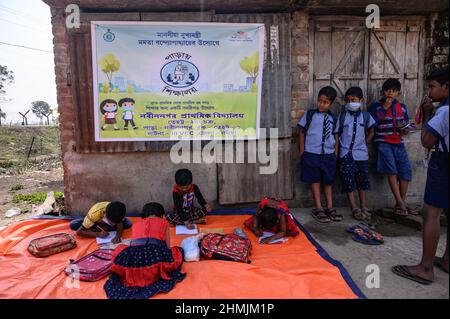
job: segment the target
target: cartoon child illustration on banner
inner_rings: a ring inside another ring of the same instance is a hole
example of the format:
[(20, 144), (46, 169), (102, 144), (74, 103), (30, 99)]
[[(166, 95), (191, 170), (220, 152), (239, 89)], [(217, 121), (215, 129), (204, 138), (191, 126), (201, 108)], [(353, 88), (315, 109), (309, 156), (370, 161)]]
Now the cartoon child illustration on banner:
[(106, 129), (108, 125), (114, 125), (114, 130), (120, 130), (117, 126), (116, 115), (117, 117), (117, 103), (115, 100), (111, 99), (106, 99), (101, 102), (100, 106), (100, 110), (103, 115), (103, 116), (105, 123), (101, 128), (102, 130)]
[(123, 119), (125, 123), (124, 130), (128, 130), (128, 125), (130, 122), (133, 129), (137, 129), (139, 127), (136, 127), (134, 120), (134, 113), (133, 111), (135, 106), (135, 102), (134, 99), (130, 98), (126, 97), (128, 98), (124, 98), (119, 101), (119, 107), (122, 107), (123, 111)]

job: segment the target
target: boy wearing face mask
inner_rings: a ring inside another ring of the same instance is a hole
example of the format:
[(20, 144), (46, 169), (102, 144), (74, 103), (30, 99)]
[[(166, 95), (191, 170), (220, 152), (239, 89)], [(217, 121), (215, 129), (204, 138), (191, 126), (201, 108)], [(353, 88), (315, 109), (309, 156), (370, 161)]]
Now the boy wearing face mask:
[[(369, 156), (368, 151), (368, 146), (374, 135), (374, 129), (375, 121), (369, 113), (361, 108), (364, 101), (362, 88), (356, 87), (351, 87), (345, 94), (345, 99), (347, 103), (344, 110), (341, 111), (337, 125), (339, 140), (340, 171), (342, 183), (342, 190), (347, 194), (351, 208), (352, 215), (355, 219), (369, 221), (370, 219), (370, 213), (366, 206), (366, 192), (370, 186), (369, 180), (368, 163)], [(354, 195), (354, 190), (358, 190), (360, 204), (360, 208), (356, 206)]]
[(407, 108), (405, 104), (399, 102), (396, 98), (400, 95), (401, 87), (400, 82), (396, 79), (388, 79), (383, 83), (382, 90), (383, 95), (382, 99), (372, 104), (368, 111), (376, 121), (374, 141), (377, 147), (377, 172), (387, 176), (390, 187), (396, 202), (394, 213), (400, 217), (405, 217), (412, 211), (406, 204), (406, 195), (409, 183), (412, 178), (412, 171), (407, 152), (402, 140), (402, 136), (406, 135), (408, 131), (409, 118), (407, 112)]

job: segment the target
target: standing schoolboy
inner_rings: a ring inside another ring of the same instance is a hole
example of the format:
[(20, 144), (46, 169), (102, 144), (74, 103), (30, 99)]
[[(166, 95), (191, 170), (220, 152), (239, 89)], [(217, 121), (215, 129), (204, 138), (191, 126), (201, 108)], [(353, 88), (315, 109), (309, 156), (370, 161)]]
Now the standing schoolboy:
[(408, 131), (409, 118), (407, 112), (407, 108), (405, 104), (399, 102), (396, 98), (400, 95), (401, 87), (400, 82), (396, 79), (388, 79), (382, 86), (382, 91), (383, 97), (378, 101), (373, 103), (370, 107), (368, 111), (376, 121), (374, 141), (377, 147), (377, 172), (387, 176), (390, 187), (396, 202), (394, 213), (398, 216), (407, 216), (410, 210), (405, 201), (409, 183), (412, 178), (412, 172), (410, 163), (407, 152), (402, 140), (402, 136), (406, 135)]
[[(347, 103), (339, 115), (338, 119), (337, 128), (339, 138), (340, 162), (340, 173), (342, 181), (342, 191), (347, 194), (350, 204), (353, 217), (358, 220), (370, 221), (370, 214), (366, 204), (366, 192), (370, 186), (369, 180), (368, 163), (369, 156), (368, 151), (368, 145), (373, 137), (375, 121), (369, 113), (361, 108), (364, 101), (363, 96), (363, 90), (359, 87), (350, 87), (345, 94), (345, 99)], [(354, 190), (358, 190), (360, 204), (360, 208), (356, 206), (354, 195)]]
[[(337, 138), (334, 134), (336, 121), (330, 111), (330, 107), (338, 94), (334, 88), (327, 86), (320, 90), (318, 95), (317, 108), (309, 110), (303, 115), (298, 124), (300, 128), (299, 138), (301, 162), (301, 180), (306, 183), (311, 184), (311, 189), (315, 207), (312, 211), (313, 216), (319, 223), (329, 223), (331, 220), (338, 221), (342, 220), (342, 215), (338, 214), (333, 206), (332, 199), (332, 184), (334, 183), (336, 171), (336, 158), (338, 150)], [(324, 210), (321, 204), (321, 184), (323, 184), (327, 206)]]
[[(424, 121), (422, 128), (421, 139), (422, 145), (429, 150), (433, 150), (428, 164), (427, 177), (424, 198), (423, 217), (424, 221), (423, 230), (423, 250), (422, 259), (419, 265), (413, 266), (400, 265), (394, 266), (392, 270), (398, 275), (423, 284), (430, 284), (434, 279), (433, 263), (434, 264), (448, 274), (449, 270), (448, 237), (445, 252), (443, 257), (435, 257), (440, 235), (440, 215), (443, 209), (448, 220), (449, 200), (449, 69), (446, 67), (434, 71), (427, 78), (429, 90), (429, 96), (431, 100), (426, 101), (420, 106)], [(433, 106), (430, 102), (441, 102), (434, 116), (432, 118)]]

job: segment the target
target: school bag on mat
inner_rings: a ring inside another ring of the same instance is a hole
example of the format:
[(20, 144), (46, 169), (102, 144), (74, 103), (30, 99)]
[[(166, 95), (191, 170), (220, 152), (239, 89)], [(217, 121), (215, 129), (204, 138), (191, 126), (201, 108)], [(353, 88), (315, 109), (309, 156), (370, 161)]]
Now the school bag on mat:
[(35, 239), (31, 241), (28, 247), (28, 251), (33, 255), (37, 257), (45, 257), (75, 248), (76, 246), (76, 242), (73, 236), (69, 234), (65, 233), (59, 233)]
[(109, 274), (112, 264), (112, 258), (113, 250), (107, 249), (99, 249), (75, 261), (70, 259), (70, 264), (66, 267), (65, 272), (68, 276), (74, 279), (78, 279), (82, 281), (97, 281)]
[(200, 243), (200, 251), (202, 255), (208, 258), (241, 262), (250, 263), (249, 257), (252, 249), (252, 245), (250, 240), (234, 234), (229, 234), (209, 233), (204, 236)]

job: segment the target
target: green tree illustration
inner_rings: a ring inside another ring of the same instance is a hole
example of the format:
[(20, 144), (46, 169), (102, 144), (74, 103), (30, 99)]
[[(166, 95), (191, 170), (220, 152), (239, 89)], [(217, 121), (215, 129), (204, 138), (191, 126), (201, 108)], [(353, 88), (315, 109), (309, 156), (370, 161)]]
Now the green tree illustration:
[(256, 81), (256, 78), (258, 74), (259, 68), (259, 54), (260, 53), (256, 52), (250, 57), (245, 56), (243, 60), (240, 61), (240, 66), (243, 71), (250, 75), (253, 79), (253, 83), (257, 82)]
[(120, 61), (111, 53), (109, 53), (102, 58), (100, 59), (100, 63), (101, 71), (105, 73), (107, 77), (109, 82), (109, 87), (111, 91), (112, 85), (112, 74), (120, 69)]

